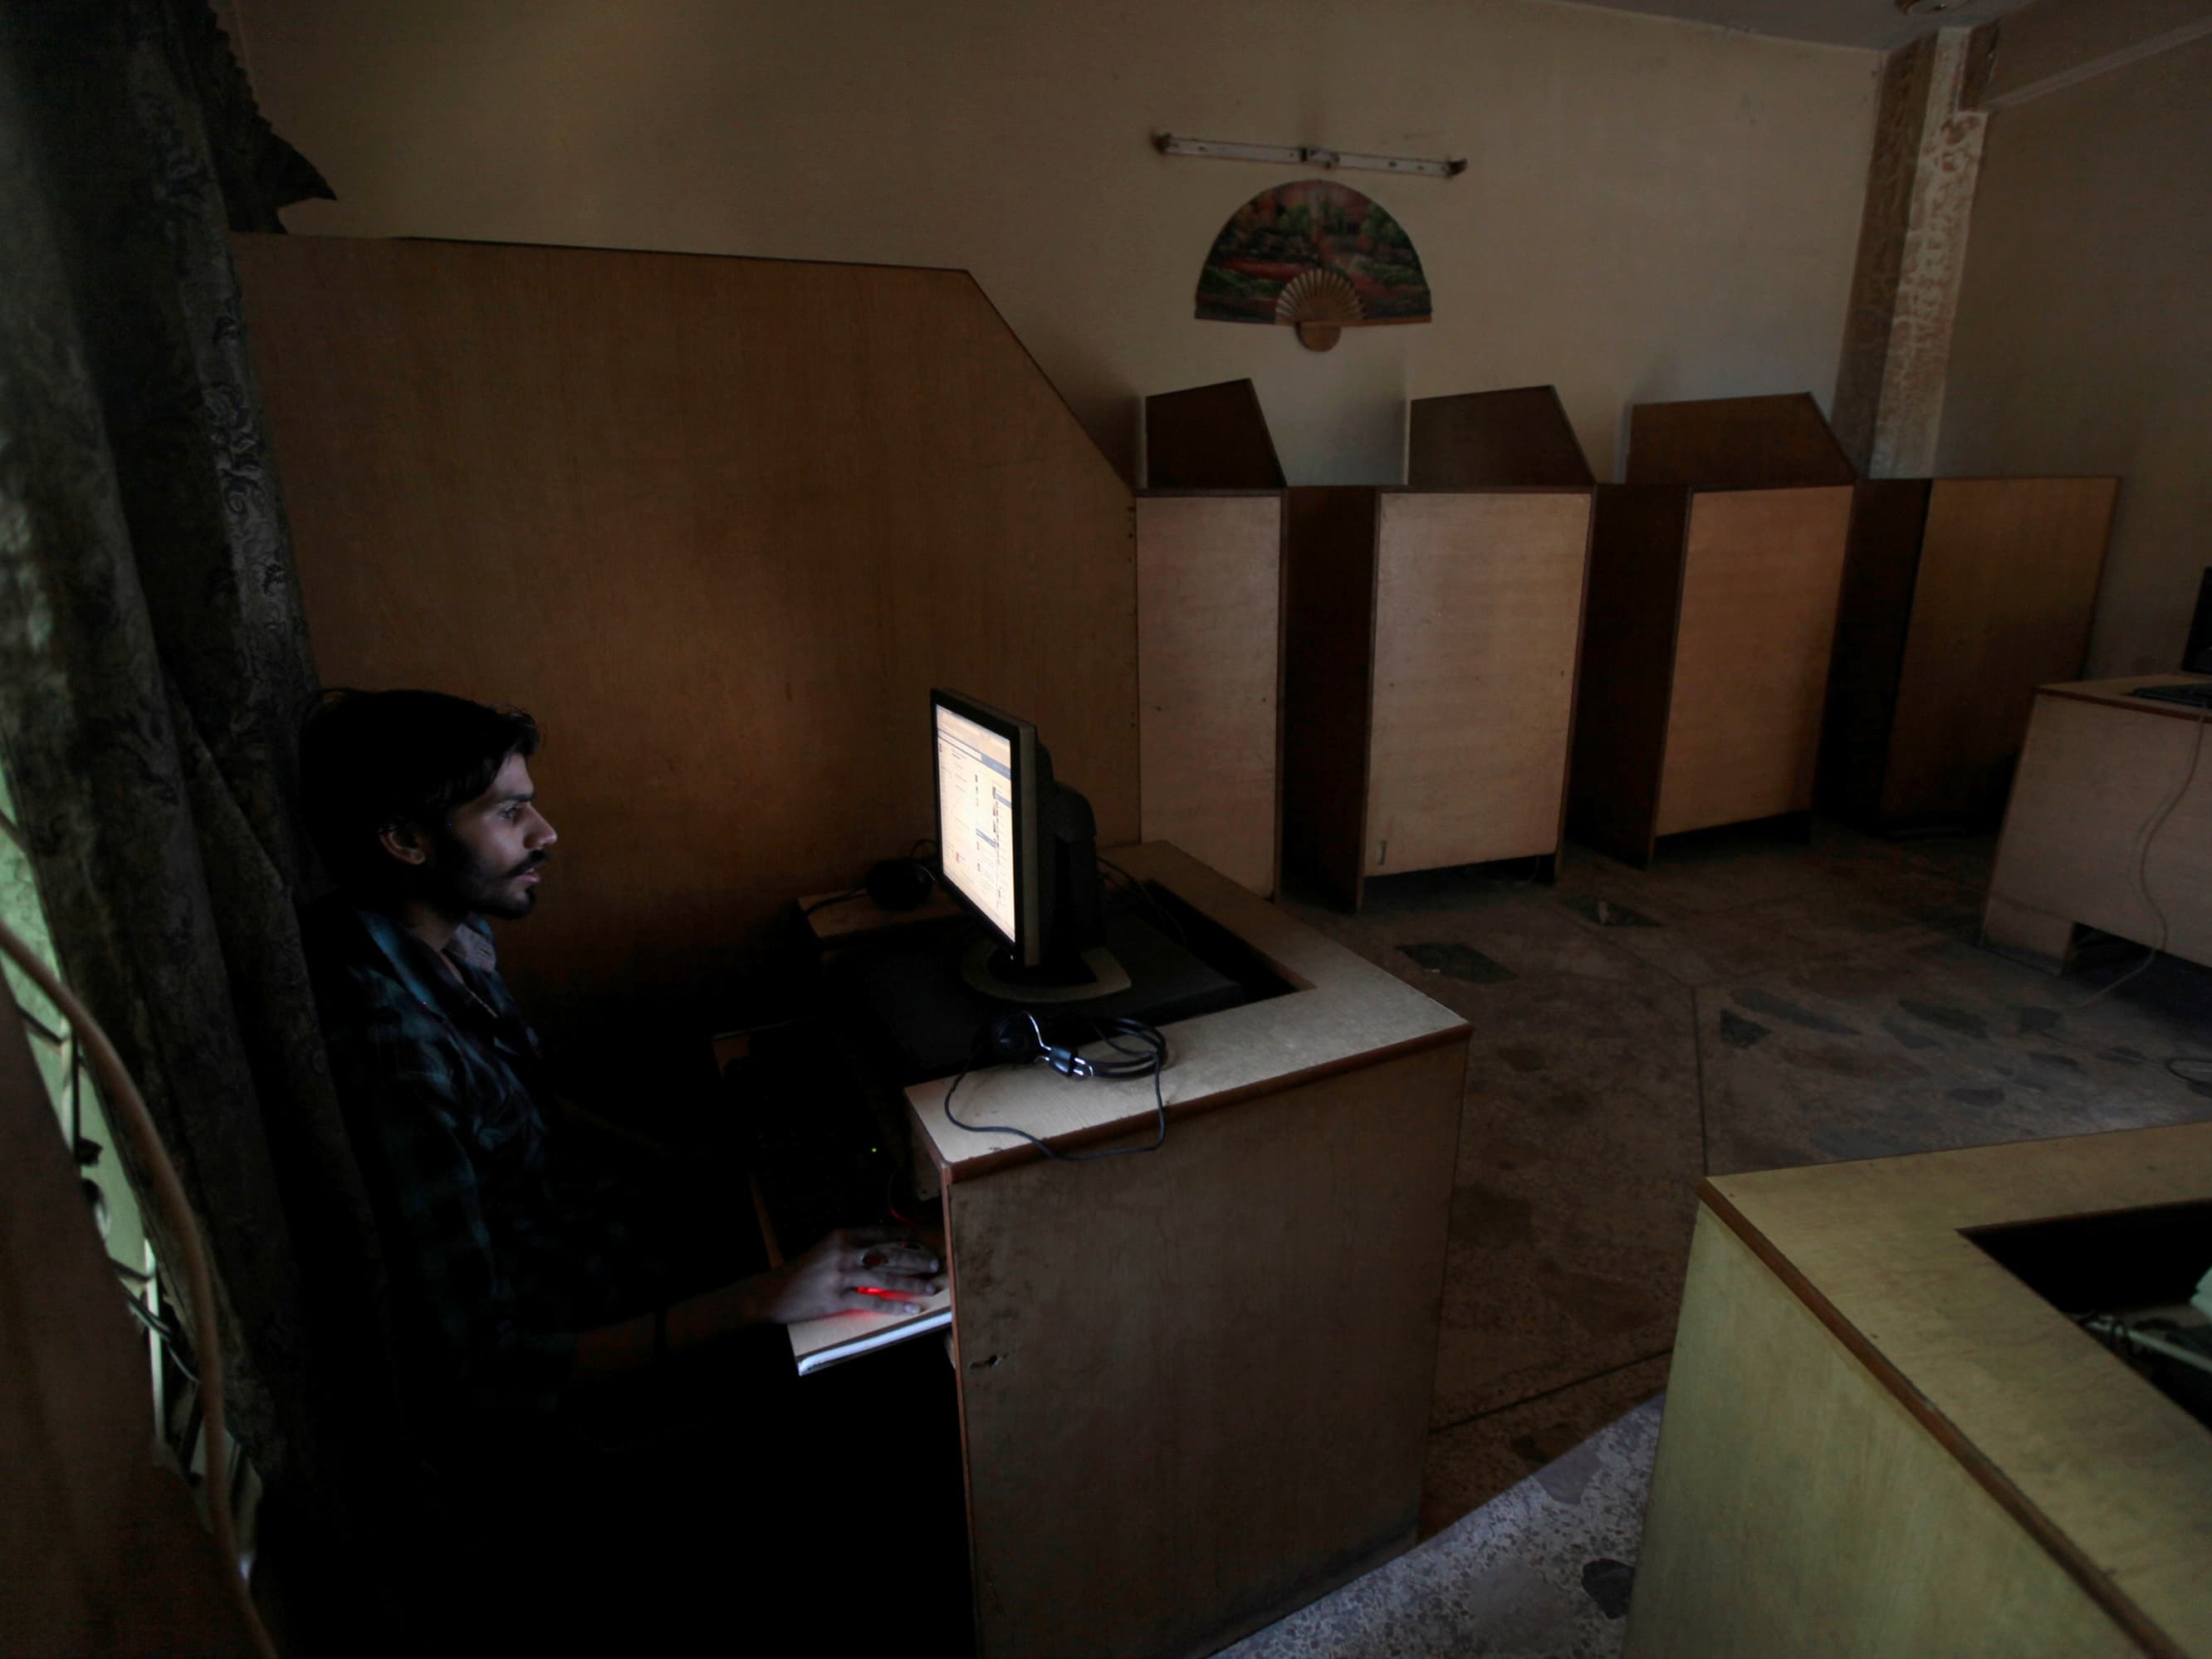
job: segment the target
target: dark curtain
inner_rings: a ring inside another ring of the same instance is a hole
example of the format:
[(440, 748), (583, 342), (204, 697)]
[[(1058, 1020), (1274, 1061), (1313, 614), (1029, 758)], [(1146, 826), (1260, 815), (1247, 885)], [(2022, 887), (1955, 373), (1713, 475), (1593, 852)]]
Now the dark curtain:
[(204, 0), (10, 0), (0, 9), (0, 747), (63, 967), (137, 1077), (204, 1231), (229, 1356), (234, 1427), (288, 1515), (334, 1543), (361, 1529), (368, 1474), (386, 1457), (391, 1398), (374, 1229), (329, 1083), (293, 908), (307, 860), (292, 813), (296, 716), (316, 683), (226, 235), (230, 229), (276, 230), (282, 204), (329, 191), (312, 167), (269, 130)]

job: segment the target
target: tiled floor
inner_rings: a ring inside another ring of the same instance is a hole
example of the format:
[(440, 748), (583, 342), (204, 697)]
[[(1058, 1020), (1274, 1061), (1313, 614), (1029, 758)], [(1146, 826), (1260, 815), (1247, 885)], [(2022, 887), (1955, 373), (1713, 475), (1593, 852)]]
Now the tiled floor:
[(1980, 950), (1975, 941), (1993, 842), (1984, 838), (1886, 842), (1818, 822), (1809, 847), (1759, 826), (1675, 839), (1646, 872), (1571, 847), (1555, 888), (1521, 879), (1522, 869), (1436, 872), (1374, 882), (1357, 917), (1289, 896), (1286, 908), (1463, 1013), (1474, 1025), (1424, 1507), (1424, 1532), (1437, 1532), (1538, 1469), (1664, 1386), (1698, 1181), (1704, 1175), (2212, 1117), (2212, 1085), (2183, 1081), (2161, 1063), (2171, 1055), (2212, 1055), (2212, 972), (2168, 958), (2106, 995), (2099, 990), (2142, 953), (2058, 980)]
[(1649, 1400), (1471, 1514), (1384, 1566), (1228, 1650), (1221, 1659), (1431, 1659), (1447, 1655), (1512, 1656), (1514, 1659), (1592, 1659), (1619, 1653), (1662, 1404)]

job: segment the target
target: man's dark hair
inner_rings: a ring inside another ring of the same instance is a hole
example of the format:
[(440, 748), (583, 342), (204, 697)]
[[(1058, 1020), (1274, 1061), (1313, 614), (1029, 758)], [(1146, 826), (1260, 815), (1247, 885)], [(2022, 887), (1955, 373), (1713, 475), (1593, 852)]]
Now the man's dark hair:
[(304, 717), (301, 738), (301, 805), (306, 828), (334, 882), (368, 896), (387, 895), (403, 880), (406, 868), (381, 848), (381, 831), (404, 821), (441, 830), (453, 810), (483, 794), (511, 756), (535, 754), (540, 731), (530, 715), (516, 708), (492, 707), (443, 693), (412, 689), (375, 692), (335, 688), (320, 693)]

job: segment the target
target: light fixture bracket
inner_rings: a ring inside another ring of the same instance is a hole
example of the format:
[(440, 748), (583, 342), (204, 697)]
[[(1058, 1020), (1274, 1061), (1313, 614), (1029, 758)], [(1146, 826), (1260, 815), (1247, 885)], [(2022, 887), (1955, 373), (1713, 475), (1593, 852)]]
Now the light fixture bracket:
[(1267, 162), (1280, 165), (1317, 167), (1328, 172), (1340, 169), (1379, 171), (1399, 174), (1451, 178), (1467, 170), (1466, 159), (1412, 158), (1337, 150), (1316, 146), (1269, 145), (1195, 138), (1160, 132), (1153, 137), (1153, 143), (1162, 155)]

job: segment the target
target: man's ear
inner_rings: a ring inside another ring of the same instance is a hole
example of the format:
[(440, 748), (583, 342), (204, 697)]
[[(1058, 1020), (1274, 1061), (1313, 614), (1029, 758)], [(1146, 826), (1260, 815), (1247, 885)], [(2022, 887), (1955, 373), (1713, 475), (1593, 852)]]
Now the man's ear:
[(415, 866), (425, 865), (429, 856), (429, 839), (421, 828), (411, 822), (403, 820), (384, 827), (379, 833), (380, 842), (389, 854), (404, 863)]

